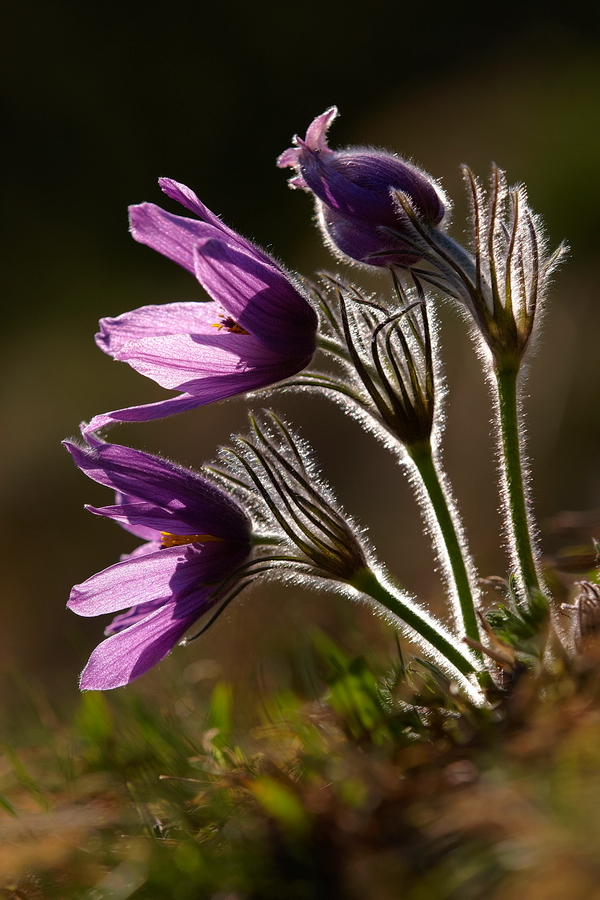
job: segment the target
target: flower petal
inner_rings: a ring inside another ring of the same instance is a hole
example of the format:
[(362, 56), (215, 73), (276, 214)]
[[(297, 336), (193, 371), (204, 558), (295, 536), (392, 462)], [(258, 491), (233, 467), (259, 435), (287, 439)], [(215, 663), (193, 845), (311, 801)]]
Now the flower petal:
[[(137, 606), (150, 600), (165, 603), (173, 599), (186, 602), (202, 591), (205, 585), (221, 580), (237, 567), (247, 555), (247, 551), (223, 541), (200, 544), (177, 546), (140, 556), (134, 556), (113, 565), (73, 588), (67, 606), (80, 616), (91, 617)], [(215, 590), (211, 585), (210, 592)]]
[(213, 324), (218, 322), (222, 310), (216, 302), (183, 302), (146, 306), (123, 314), (114, 318), (108, 317), (100, 320), (101, 331), (96, 335), (96, 342), (100, 348), (110, 355), (115, 356), (127, 343), (149, 337), (176, 334), (211, 333)]
[[(178, 570), (186, 573), (185, 563), (189, 548), (186, 546), (170, 548), (119, 562), (94, 575), (83, 583), (73, 587), (67, 607), (80, 616), (89, 617), (114, 612), (138, 605), (150, 599), (166, 603), (175, 595), (171, 581)], [(194, 578), (193, 566), (186, 570)]]
[(212, 239), (199, 244), (195, 254), (196, 276), (202, 285), (212, 297), (219, 300), (238, 324), (257, 338), (268, 348), (279, 353), (297, 356), (308, 356), (315, 352), (318, 319), (314, 309), (293, 285), (285, 273), (219, 240)]
[[(231, 554), (231, 549), (218, 544), (209, 544), (199, 548), (188, 548), (184, 565), (174, 571), (169, 586), (173, 592), (172, 597), (162, 603), (158, 597), (135, 604), (133, 608), (121, 616), (117, 616), (108, 627), (109, 631), (118, 630), (96, 648), (82, 674), (80, 684), (81, 690), (108, 690), (128, 683), (146, 672), (169, 653), (191, 625), (214, 605), (215, 586), (212, 582), (225, 579), (247, 557), (247, 550)], [(122, 569), (126, 567), (143, 569), (143, 563), (154, 562), (147, 556), (119, 564)], [(167, 549), (153, 556), (176, 556)], [(127, 627), (124, 623), (128, 620), (136, 620)], [(81, 607), (74, 610), (81, 614)]]
[[(80, 686), (81, 690), (109, 690), (129, 683), (149, 670), (168, 655), (183, 636), (187, 630), (204, 610), (198, 605), (187, 610), (187, 615), (178, 609), (178, 604), (171, 602), (156, 610), (137, 623), (109, 637), (95, 649), (81, 675)], [(210, 608), (208, 603), (206, 609)]]
[(162, 532), (179, 535), (198, 534), (194, 527), (180, 515), (160, 507), (153, 503), (136, 501), (128, 504), (119, 504), (114, 506), (96, 507), (89, 505), (84, 506), (88, 511), (96, 515), (112, 519), (128, 530), (143, 528), (146, 533), (137, 535), (148, 539), (160, 541), (160, 536)]
[[(160, 533), (154, 528), (143, 525), (137, 525), (124, 521), (118, 522), (125, 530), (146, 541), (153, 543), (159, 542), (155, 549), (160, 549)], [(115, 495), (115, 506), (121, 506), (136, 502), (134, 498), (129, 497), (121, 492), (117, 491)], [(102, 515), (104, 513), (86, 504), (86, 509), (96, 514)], [(121, 559), (127, 558), (123, 555)]]
[(376, 229), (363, 220), (356, 217), (341, 215), (329, 208), (317, 199), (317, 216), (325, 238), (333, 253), (342, 252), (355, 260), (375, 266), (387, 267), (393, 264), (405, 266), (413, 265), (421, 258), (419, 253), (412, 251), (405, 241), (395, 237), (391, 231), (387, 233), (382, 229)]
[(196, 214), (200, 220), (212, 226), (221, 232), (220, 237), (228, 243), (233, 244), (259, 258), (268, 264), (274, 265), (272, 258), (259, 247), (230, 228), (215, 214), (204, 205), (190, 188), (169, 178), (159, 178), (158, 182), (161, 189), (165, 194)]
[(289, 186), (296, 188), (309, 189), (300, 171), (301, 161), (305, 147), (326, 157), (333, 155), (334, 151), (330, 150), (327, 144), (326, 134), (329, 127), (338, 114), (337, 107), (332, 106), (321, 115), (315, 118), (308, 128), (304, 141), (295, 135), (294, 142), (295, 146), (288, 149), (279, 156), (276, 162), (277, 166), (281, 168), (291, 167), (297, 169), (297, 175), (288, 180)]
[(81, 430), (82, 434), (86, 439), (98, 431), (120, 422), (144, 422), (162, 418), (191, 410), (200, 405), (197, 398), (188, 394), (183, 394), (177, 397), (142, 405), (120, 409), (97, 415), (88, 423), (83, 425)]
[(172, 179), (161, 176), (158, 180), (159, 187), (167, 196), (176, 201), (198, 216), (200, 220), (217, 228), (225, 234), (230, 234), (234, 236), (236, 233), (226, 226), (219, 216), (215, 214), (204, 205), (193, 191), (187, 186)]
[(306, 133), (305, 140), (306, 144), (311, 150), (329, 153), (334, 153), (328, 147), (326, 137), (327, 132), (331, 124), (339, 114), (336, 106), (332, 106), (319, 116), (315, 118), (308, 128)]
[(154, 611), (164, 605), (164, 601), (158, 599), (144, 602), (116, 616), (104, 631), (105, 636), (116, 634), (132, 626), (143, 619), (148, 617)]
[(135, 240), (152, 248), (194, 274), (194, 249), (199, 240), (213, 238), (221, 240), (258, 260), (263, 264), (277, 269), (277, 265), (271, 257), (251, 242), (227, 227), (218, 217), (210, 214), (210, 222), (174, 215), (151, 203), (143, 203), (129, 207), (130, 231)]
[(323, 161), (314, 151), (306, 149), (301, 158), (302, 175), (309, 189), (330, 208), (340, 213), (392, 226), (397, 223), (396, 209), (389, 193), (391, 186), (384, 192), (369, 190), (353, 181), (331, 163)]
[(248, 544), (250, 530), (250, 522), (243, 510), (229, 495), (198, 474), (160, 458), (134, 449), (114, 444), (101, 444), (95, 448), (79, 447), (69, 442), (64, 442), (75, 462), (91, 479), (126, 495), (170, 511), (192, 526), (192, 533), (209, 534), (237, 544)]
[(197, 230), (199, 226), (207, 227), (199, 221), (174, 215), (151, 203), (143, 203), (129, 208), (130, 224), (130, 231), (135, 240), (148, 246), (177, 263), (194, 275), (194, 249), (199, 239)]
[(152, 540), (145, 543), (136, 548), (130, 553), (121, 554), (120, 561), (125, 561), (135, 557), (147, 555), (158, 551), (162, 549), (162, 545), (160, 541), (156, 541)]
[(281, 380), (299, 370), (299, 360), (269, 350), (252, 336), (213, 331), (212, 335), (182, 334), (152, 338), (127, 344), (115, 357), (120, 360), (125, 361), (137, 371), (168, 389), (185, 391), (207, 402), (247, 391), (264, 384)]

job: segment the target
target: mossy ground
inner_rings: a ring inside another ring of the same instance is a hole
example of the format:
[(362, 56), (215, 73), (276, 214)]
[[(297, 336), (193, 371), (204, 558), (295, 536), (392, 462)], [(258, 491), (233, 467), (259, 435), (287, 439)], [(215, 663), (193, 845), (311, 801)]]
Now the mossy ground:
[(15, 718), (0, 760), (0, 896), (8, 900), (126, 900), (397, 900), (518, 900), (592, 900), (600, 897), (600, 666), (592, 654), (570, 671), (525, 672), (493, 709), (476, 709), (464, 703), (447, 681), (415, 662), (406, 673), (399, 658), (374, 666), (350, 657), (321, 635), (315, 637), (315, 677), (320, 695), (312, 698), (291, 691), (258, 699), (254, 710), (243, 712), (251, 727), (238, 728), (234, 692), (224, 680), (215, 685), (206, 716), (198, 720), (184, 692), (172, 706), (134, 687), (111, 694), (86, 693), (69, 721), (63, 723), (38, 689), (22, 699), (23, 726)]

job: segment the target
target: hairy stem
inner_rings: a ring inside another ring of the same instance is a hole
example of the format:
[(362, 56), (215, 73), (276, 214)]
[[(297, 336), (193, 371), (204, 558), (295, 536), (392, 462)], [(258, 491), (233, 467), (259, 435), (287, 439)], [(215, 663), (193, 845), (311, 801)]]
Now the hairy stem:
[(433, 535), (434, 540), (443, 544), (439, 549), (440, 561), (447, 571), (447, 579), (455, 597), (455, 614), (462, 627), (462, 635), (479, 642), (480, 637), (471, 582), (467, 565), (468, 551), (459, 537), (460, 529), (458, 514), (445, 490), (434, 461), (431, 444), (427, 442), (406, 448), (421, 478), (423, 486), (430, 503), (439, 531), (438, 535)]
[(408, 625), (411, 630), (421, 637), (463, 675), (467, 676), (478, 671), (472, 656), (462, 649), (459, 638), (450, 634), (445, 628), (431, 619), (425, 611), (420, 609), (407, 598), (385, 586), (371, 569), (363, 569), (354, 578), (352, 586), (373, 599), (383, 606)]
[(511, 562), (515, 570), (519, 587), (525, 598), (532, 590), (540, 590), (540, 583), (536, 565), (532, 539), (532, 527), (528, 511), (519, 431), (518, 366), (514, 365), (497, 366), (494, 372), (497, 391), (497, 407), (499, 422), (500, 459), (504, 484), (502, 498), (511, 554)]

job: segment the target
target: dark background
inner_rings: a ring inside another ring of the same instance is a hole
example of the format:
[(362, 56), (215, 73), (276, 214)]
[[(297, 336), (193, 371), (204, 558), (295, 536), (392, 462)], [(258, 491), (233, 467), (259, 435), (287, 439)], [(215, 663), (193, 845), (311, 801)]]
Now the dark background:
[[(527, 182), (533, 207), (545, 216), (551, 243), (567, 238), (572, 257), (558, 278), (527, 389), (534, 504), (542, 525), (563, 509), (592, 510), (600, 506), (600, 414), (598, 407), (600, 148), (600, 7), (591, 3), (382, 2), (225, 3), (40, 1), (7, 4), (2, 14), (0, 65), (2, 69), (2, 329), (0, 530), (2, 607), (1, 671), (20, 672), (74, 695), (77, 673), (101, 634), (102, 622), (81, 620), (63, 609), (71, 586), (114, 561), (134, 544), (130, 536), (82, 511), (83, 502), (110, 502), (105, 492), (76, 471), (59, 442), (95, 413), (165, 397), (164, 391), (102, 354), (92, 342), (97, 319), (150, 303), (201, 298), (201, 289), (187, 273), (131, 240), (127, 232), (126, 205), (146, 200), (164, 203), (155, 179), (164, 174), (189, 184), (224, 220), (305, 274), (332, 263), (311, 225), (312, 206), (304, 194), (290, 192), (274, 160), (316, 115), (335, 102), (342, 113), (331, 135), (332, 147), (361, 142), (397, 150), (439, 177), (456, 201), (454, 233), (460, 237), (465, 209), (457, 164), (467, 162), (483, 176), (493, 160), (508, 170), (510, 180)], [(304, 429), (349, 512), (368, 525), (383, 560), (422, 599), (437, 603), (441, 591), (413, 500), (393, 459), (323, 399), (277, 397), (272, 401)], [(453, 311), (444, 310), (443, 344), (450, 390), (446, 458), (482, 574), (505, 574), (493, 473), (489, 402), (463, 323)], [(272, 587), (241, 602), (200, 643), (180, 652), (181, 666), (206, 657), (251, 685), (264, 670), (275, 679), (288, 677), (273, 646), (314, 623), (358, 645), (382, 639), (370, 612), (350, 608), (346, 601)], [(245, 401), (231, 401), (160, 423), (115, 428), (110, 437), (199, 466), (245, 419)]]

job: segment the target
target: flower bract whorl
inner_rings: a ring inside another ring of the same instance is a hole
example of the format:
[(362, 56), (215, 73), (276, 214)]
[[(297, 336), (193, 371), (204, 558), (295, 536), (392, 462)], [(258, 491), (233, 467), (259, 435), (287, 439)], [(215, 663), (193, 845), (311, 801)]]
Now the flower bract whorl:
[(520, 362), (531, 339), (541, 305), (544, 301), (551, 275), (566, 249), (563, 244), (552, 254), (548, 254), (541, 224), (529, 206), (525, 187), (521, 185), (509, 187), (504, 171), (493, 166), (490, 190), (487, 198), (470, 169), (464, 167), (465, 181), (471, 194), (475, 257), (475, 273), (473, 297), (482, 334), (498, 364), (513, 357)]
[(270, 411), (261, 418), (251, 417), (252, 432), (248, 436), (236, 437), (232, 447), (223, 449), (224, 463), (245, 488), (246, 496), (253, 495), (259, 514), (270, 529), (279, 536), (279, 542), (286, 555), (279, 558), (279, 564), (308, 576), (350, 584), (368, 567), (367, 554), (362, 537), (350, 519), (343, 513), (328, 486), (319, 478), (305, 443), (293, 435), (286, 424)]
[(276, 383), (307, 367), (316, 349), (317, 316), (302, 288), (272, 257), (225, 225), (185, 186), (164, 178), (159, 181), (164, 192), (199, 216), (195, 219), (176, 216), (149, 202), (130, 208), (131, 230), (134, 239), (158, 251), (194, 274), (213, 302), (186, 302), (144, 307), (113, 318), (102, 319), (96, 341), (102, 350), (168, 389), (179, 391), (181, 395), (160, 402), (118, 410), (95, 417), (86, 428), (86, 434), (119, 421), (144, 421), (162, 417)]
[(232, 575), (247, 561), (251, 551), (251, 522), (241, 506), (227, 493), (200, 475), (155, 456), (122, 446), (99, 442), (94, 446), (81, 447), (64, 442), (76, 464), (88, 477), (114, 490), (117, 495), (115, 505), (98, 508), (87, 507), (94, 514), (112, 519), (146, 542), (119, 562), (73, 588), (68, 606), (80, 616), (94, 616), (123, 610), (106, 629), (107, 639), (96, 648), (82, 674), (80, 685), (83, 690), (106, 690), (126, 684), (145, 673), (168, 654), (194, 622), (227, 597)]
[(399, 199), (416, 232), (423, 251), (423, 259), (436, 271), (431, 283), (443, 289), (468, 309), (497, 366), (518, 368), (532, 337), (552, 274), (567, 248), (561, 244), (554, 253), (548, 254), (541, 223), (529, 207), (525, 187), (521, 185), (509, 187), (504, 171), (493, 166), (489, 192), (485, 192), (471, 170), (465, 165), (463, 172), (470, 198), (474, 253), (470, 254), (443, 232), (424, 228), (403, 197)]
[(406, 288), (392, 271), (397, 302), (388, 305), (365, 295), (350, 283), (322, 273), (320, 283), (311, 285), (315, 298), (323, 313), (320, 340), (321, 348), (341, 371), (341, 375), (311, 369), (301, 373), (289, 382), (289, 386), (327, 393), (353, 414), (367, 415), (370, 427), (387, 443), (391, 435), (407, 448), (425, 445), (437, 440), (443, 419), (441, 412), (440, 369), (435, 311), (419, 279), (415, 275), (413, 288)]
[(446, 213), (447, 201), (440, 188), (430, 176), (412, 164), (386, 152), (360, 147), (334, 151), (327, 146), (326, 133), (338, 110), (332, 107), (311, 123), (304, 139), (294, 137), (294, 146), (278, 157), (278, 167), (292, 167), (297, 174), (288, 181), (291, 187), (304, 189), (314, 195), (318, 222), (326, 241), (335, 250), (355, 261), (377, 267), (404, 266), (415, 264), (422, 257), (411, 247), (412, 227), (406, 232), (407, 219), (393, 192), (399, 191), (408, 198), (415, 213), (426, 226), (433, 227), (441, 223)]

